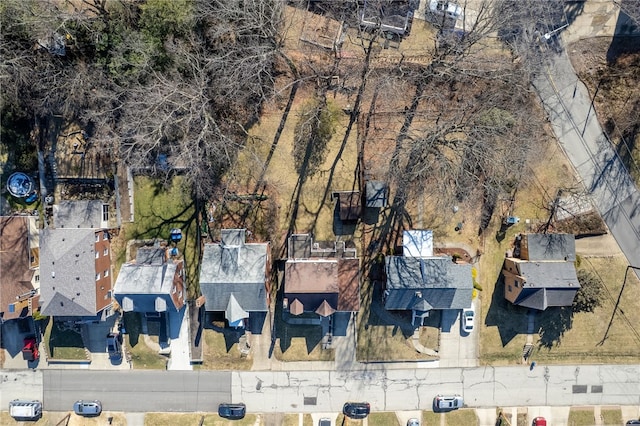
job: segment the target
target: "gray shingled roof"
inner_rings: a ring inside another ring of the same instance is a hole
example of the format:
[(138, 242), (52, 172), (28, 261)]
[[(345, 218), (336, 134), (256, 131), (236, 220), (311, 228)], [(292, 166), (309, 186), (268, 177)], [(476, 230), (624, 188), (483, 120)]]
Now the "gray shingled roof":
[(161, 265), (137, 264), (124, 264), (122, 265), (115, 284), (114, 293), (119, 294), (170, 294), (173, 286), (173, 280), (177, 266), (173, 263), (166, 263)]
[[(473, 285), (471, 273), (471, 264), (456, 264), (448, 257), (419, 258), (398, 256), (387, 256), (386, 261), (387, 287), (387, 295), (385, 301), (385, 308), (391, 310), (410, 310), (417, 306), (431, 306), (435, 309), (461, 309), (469, 307), (471, 303)], [(420, 303), (420, 299), (424, 300), (428, 304)]]
[(523, 289), (514, 303), (521, 306), (536, 309), (543, 310), (550, 306), (571, 306), (576, 293), (580, 287), (573, 262), (565, 262), (543, 261), (541, 262), (518, 262), (519, 273), (526, 279)]
[(54, 207), (53, 211), (54, 215), (54, 224), (56, 228), (73, 228), (102, 229), (102, 210), (104, 202), (93, 200), (80, 200), (78, 201), (62, 201)]
[(575, 261), (575, 239), (574, 235), (568, 234), (527, 234), (528, 254), (528, 260), (532, 261), (553, 260), (558, 260)]
[(537, 288), (524, 288), (514, 303), (517, 305), (533, 309), (544, 310), (548, 307), (555, 306), (572, 306), (578, 288), (563, 288), (559, 289)]
[(40, 274), (42, 313), (48, 316), (81, 316), (96, 315), (96, 311), (95, 246), (95, 232), (90, 229), (71, 229), (43, 229), (41, 236)]
[(228, 246), (221, 244), (205, 244), (200, 274), (200, 286), (202, 294), (206, 297), (205, 307), (206, 311), (226, 311), (232, 293), (243, 310), (248, 311), (267, 311), (266, 291), (265, 287), (268, 243), (253, 243), (233, 246)]

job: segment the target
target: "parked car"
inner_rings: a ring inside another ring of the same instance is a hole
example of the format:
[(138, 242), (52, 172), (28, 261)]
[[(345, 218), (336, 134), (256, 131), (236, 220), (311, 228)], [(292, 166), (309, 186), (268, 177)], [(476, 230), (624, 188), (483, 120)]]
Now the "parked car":
[(370, 404), (366, 402), (346, 402), (343, 407), (343, 414), (348, 417), (354, 419), (363, 419), (367, 417), (370, 412)]
[(9, 404), (9, 412), (10, 416), (19, 421), (31, 421), (40, 419), (42, 415), (42, 402), (35, 400), (19, 400), (15, 399), (17, 400), (12, 400)]
[(461, 317), (462, 321), (461, 322), (462, 328), (464, 332), (469, 333), (473, 330), (474, 326), (475, 318), (475, 313), (474, 308), (472, 303), (471, 308), (463, 309)]
[(122, 361), (122, 351), (121, 346), (120, 337), (119, 333), (109, 333), (107, 336), (107, 351), (111, 360), (116, 361)]
[(318, 426), (331, 426), (331, 419), (327, 418), (321, 418), (318, 423)]
[(429, 0), (429, 9), (432, 14), (439, 16), (445, 16), (451, 19), (456, 20), (463, 15), (463, 10), (461, 6), (454, 2), (445, 0)]
[(39, 359), (38, 343), (35, 337), (31, 336), (24, 339), (23, 343), (23, 347), (22, 351), (23, 359), (29, 361), (35, 361)]
[(236, 404), (228, 403), (221, 403), (218, 408), (218, 414), (220, 417), (232, 420), (238, 420), (244, 418), (246, 414), (246, 405), (243, 403), (234, 403)]
[(462, 407), (464, 403), (462, 396), (458, 395), (442, 395), (438, 394), (434, 399), (434, 411), (445, 411), (454, 410)]
[(631, 419), (633, 420), (628, 420), (626, 423), (626, 425), (640, 425), (640, 420), (636, 419)]
[(533, 421), (533, 426), (546, 426), (547, 424), (546, 419), (543, 417), (535, 417)]
[(420, 421), (416, 418), (412, 418), (407, 421), (407, 426), (420, 426)]
[(99, 416), (102, 411), (102, 407), (101, 402), (97, 400), (89, 401), (80, 400), (75, 402), (73, 407), (75, 414), (82, 416), (88, 417), (93, 416)]

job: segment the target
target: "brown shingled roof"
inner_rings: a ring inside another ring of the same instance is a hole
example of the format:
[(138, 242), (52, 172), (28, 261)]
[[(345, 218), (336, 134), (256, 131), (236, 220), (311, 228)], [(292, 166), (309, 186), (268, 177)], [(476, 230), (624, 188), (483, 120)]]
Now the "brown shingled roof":
[(338, 283), (340, 290), (339, 289), (338, 310), (341, 311), (358, 311), (360, 306), (359, 259), (355, 258), (344, 258), (339, 260), (338, 265)]

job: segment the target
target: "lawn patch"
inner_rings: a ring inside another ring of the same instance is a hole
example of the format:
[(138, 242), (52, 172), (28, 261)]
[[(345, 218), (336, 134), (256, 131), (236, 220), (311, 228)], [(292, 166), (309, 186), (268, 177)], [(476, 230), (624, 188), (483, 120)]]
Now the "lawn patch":
[(622, 413), (620, 407), (617, 408), (601, 408), (602, 425), (623, 425)]
[(220, 327), (212, 327), (209, 325), (203, 329), (203, 365), (196, 367), (209, 370), (250, 370), (253, 362), (250, 358), (242, 356), (238, 343), (240, 335), (238, 331), (232, 329)]
[(568, 425), (571, 426), (590, 426), (595, 424), (595, 420), (593, 407), (572, 407), (569, 412)]
[(51, 359), (66, 360), (86, 360), (87, 356), (81, 334), (76, 329), (72, 322), (58, 320), (55, 318), (51, 318), (45, 330), (44, 337)]
[(476, 415), (475, 410), (471, 409), (461, 409), (445, 413), (445, 424), (453, 426), (464, 425), (478, 425), (478, 419)]
[(124, 336), (124, 342), (127, 352), (130, 356), (133, 363), (134, 368), (139, 369), (166, 369), (167, 358), (159, 354), (156, 349), (149, 347), (145, 342), (145, 336), (142, 332), (142, 321), (141, 314), (136, 312), (125, 312), (123, 316), (124, 320), (125, 328), (127, 332)]
[(248, 426), (261, 425), (262, 423), (256, 415), (248, 414), (244, 419), (231, 422), (229, 420), (221, 418), (216, 414), (194, 413), (146, 413), (144, 422), (145, 426), (163, 426), (186, 425), (199, 425), (202, 419), (204, 418), (203, 426), (224, 426), (231, 424), (239, 426)]
[(393, 412), (372, 412), (368, 417), (368, 422), (369, 426), (388, 426), (399, 425), (399, 422), (395, 413)]

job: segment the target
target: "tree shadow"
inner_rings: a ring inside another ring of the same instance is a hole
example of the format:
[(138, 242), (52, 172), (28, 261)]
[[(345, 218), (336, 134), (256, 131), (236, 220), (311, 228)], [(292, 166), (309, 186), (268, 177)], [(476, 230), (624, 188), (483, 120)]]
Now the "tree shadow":
[(539, 337), (538, 342), (538, 347), (549, 349), (560, 345), (562, 337), (564, 336), (565, 332), (572, 328), (573, 314), (571, 307), (550, 307), (536, 316), (536, 324), (538, 327), (538, 333)]
[(519, 334), (526, 334), (528, 322), (527, 315), (527, 309), (514, 305), (507, 301), (504, 296), (505, 287), (503, 275), (500, 274), (495, 284), (490, 306), (486, 316), (485, 323), (486, 326), (497, 326), (503, 348)]

